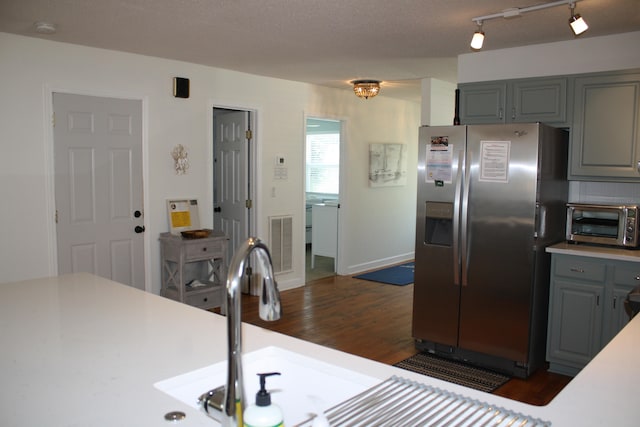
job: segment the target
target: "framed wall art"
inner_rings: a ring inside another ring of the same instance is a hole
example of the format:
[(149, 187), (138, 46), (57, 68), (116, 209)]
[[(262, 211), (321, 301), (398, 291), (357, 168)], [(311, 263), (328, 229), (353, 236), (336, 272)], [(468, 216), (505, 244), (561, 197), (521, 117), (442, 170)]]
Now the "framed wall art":
[(407, 179), (407, 148), (406, 144), (400, 143), (372, 143), (369, 147), (369, 183), (370, 187), (379, 187), (402, 186), (406, 185)]

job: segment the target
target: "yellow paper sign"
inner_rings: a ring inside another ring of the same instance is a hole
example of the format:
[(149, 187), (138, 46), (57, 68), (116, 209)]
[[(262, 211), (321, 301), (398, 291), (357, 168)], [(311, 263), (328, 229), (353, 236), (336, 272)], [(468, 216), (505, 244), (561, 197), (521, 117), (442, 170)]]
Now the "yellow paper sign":
[(171, 220), (173, 227), (177, 228), (184, 227), (190, 227), (191, 225), (190, 211), (175, 211), (171, 213)]

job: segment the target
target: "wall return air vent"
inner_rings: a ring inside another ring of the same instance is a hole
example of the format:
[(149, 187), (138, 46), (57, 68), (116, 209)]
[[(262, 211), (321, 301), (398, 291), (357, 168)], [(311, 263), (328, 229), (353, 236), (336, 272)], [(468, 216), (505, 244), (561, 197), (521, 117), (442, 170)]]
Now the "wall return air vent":
[(293, 247), (292, 230), (293, 216), (275, 216), (269, 217), (269, 247), (272, 258), (274, 273), (278, 273), (289, 272), (293, 270), (292, 260), (293, 258)]

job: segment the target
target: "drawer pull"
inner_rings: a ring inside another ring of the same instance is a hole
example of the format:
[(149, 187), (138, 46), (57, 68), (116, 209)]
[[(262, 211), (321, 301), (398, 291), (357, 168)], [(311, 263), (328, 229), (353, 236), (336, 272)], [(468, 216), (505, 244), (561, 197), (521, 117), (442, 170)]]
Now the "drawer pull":
[(573, 272), (584, 273), (584, 269), (575, 267), (573, 267), (569, 270)]
[(640, 275), (636, 275), (638, 276), (635, 276), (635, 280), (640, 281)]
[(208, 251), (207, 250), (207, 247), (203, 247), (202, 250), (204, 252)]

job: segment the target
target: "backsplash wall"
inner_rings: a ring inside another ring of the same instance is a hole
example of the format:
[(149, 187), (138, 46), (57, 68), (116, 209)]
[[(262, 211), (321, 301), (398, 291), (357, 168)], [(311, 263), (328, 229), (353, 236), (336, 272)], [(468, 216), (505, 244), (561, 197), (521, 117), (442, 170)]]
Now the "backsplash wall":
[(601, 182), (581, 181), (570, 181), (569, 186), (569, 202), (580, 203), (624, 204), (640, 204), (640, 183)]

